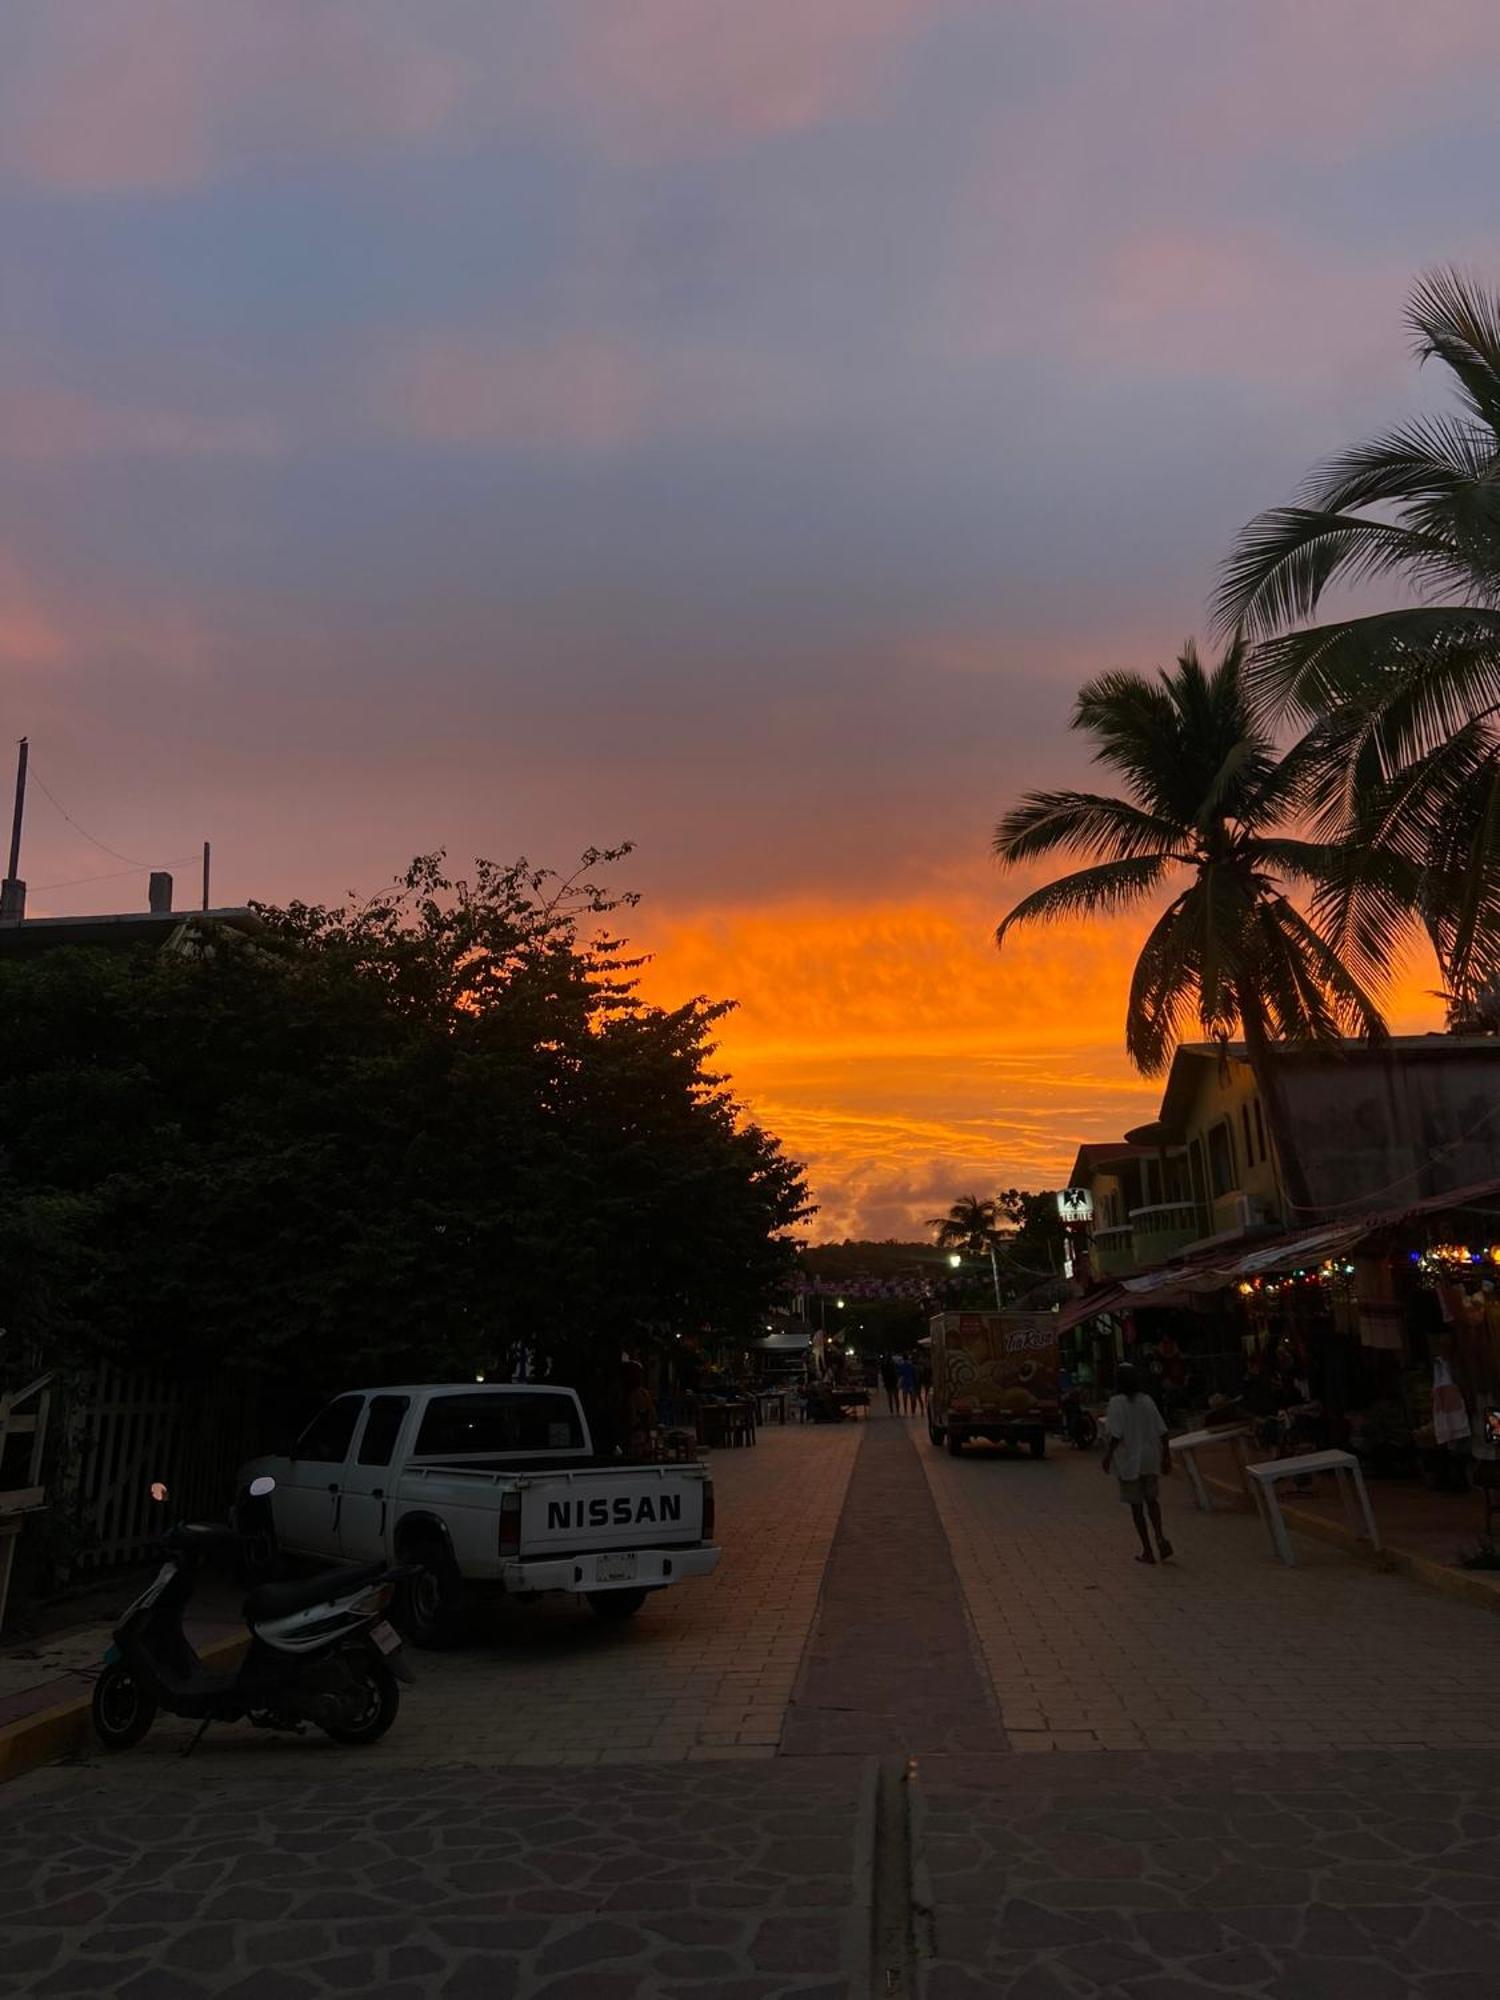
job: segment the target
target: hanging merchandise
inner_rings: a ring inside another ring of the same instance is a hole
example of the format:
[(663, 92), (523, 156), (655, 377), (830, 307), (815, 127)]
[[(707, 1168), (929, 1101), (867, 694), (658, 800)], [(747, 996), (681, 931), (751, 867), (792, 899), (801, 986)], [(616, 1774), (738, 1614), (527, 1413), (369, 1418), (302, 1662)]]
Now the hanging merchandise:
[(1360, 1257), (1356, 1262), (1353, 1282), (1356, 1299), (1356, 1316), (1359, 1338), (1363, 1346), (1377, 1351), (1400, 1352), (1403, 1347), (1403, 1313), (1395, 1294), (1394, 1275), (1390, 1261), (1382, 1257)]
[(1438, 1444), (1448, 1446), (1468, 1442), (1471, 1434), (1470, 1420), (1463, 1396), (1454, 1382), (1448, 1362), (1440, 1355), (1433, 1363), (1432, 1420), (1434, 1438)]

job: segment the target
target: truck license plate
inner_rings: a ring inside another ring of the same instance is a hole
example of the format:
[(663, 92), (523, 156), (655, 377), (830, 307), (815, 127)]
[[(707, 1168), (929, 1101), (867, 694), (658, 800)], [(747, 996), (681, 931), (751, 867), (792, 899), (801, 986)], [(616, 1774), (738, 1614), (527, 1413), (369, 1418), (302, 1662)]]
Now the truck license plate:
[(380, 1621), (371, 1630), (371, 1639), (382, 1652), (388, 1654), (397, 1650), (402, 1642), (399, 1634), (387, 1621)]
[(637, 1557), (632, 1554), (602, 1555), (597, 1560), (596, 1579), (599, 1583), (616, 1583), (633, 1581), (637, 1573)]

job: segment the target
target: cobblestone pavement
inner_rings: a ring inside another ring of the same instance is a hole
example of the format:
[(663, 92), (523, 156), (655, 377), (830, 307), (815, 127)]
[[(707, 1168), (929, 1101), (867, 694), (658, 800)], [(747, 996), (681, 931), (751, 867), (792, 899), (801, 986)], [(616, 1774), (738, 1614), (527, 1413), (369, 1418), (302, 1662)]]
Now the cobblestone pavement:
[(188, 1772), (55, 1771), (16, 1786), (0, 1829), (0, 1996), (109, 1994), (123, 2000), (311, 2000), (334, 1993), (374, 2000), (819, 2000), (855, 2000), (869, 1926), (861, 1885), (869, 1877), (869, 1787), (854, 1760), (822, 1760), (813, 1766), (671, 1766), (494, 1773), (375, 1770), (312, 1777), (188, 1767)]
[(918, 1888), (936, 1905), (932, 1957), (921, 1972), (922, 2000), (1065, 2000), (1066, 1995), (1163, 2000), (1232, 1993), (1274, 2000), (1475, 2000), (1500, 1988), (1500, 1754), (1368, 1752), (1318, 1755), (1131, 1754), (931, 1762), (924, 1769), (916, 1820), (925, 1877)]
[(1289, 1569), (1272, 1557), (1264, 1527), (1249, 1513), (1198, 1514), (1180, 1476), (1163, 1482), (1164, 1508), (1176, 1559), (1157, 1568), (1138, 1565), (1129, 1515), (1100, 1471), (1100, 1457), (1052, 1447), (1044, 1463), (973, 1451), (956, 1460), (932, 1449), (914, 1426), (911, 1433), (945, 1527), (1013, 1749), (1029, 1750), (1500, 1747), (1500, 1620), (1483, 1608), (1449, 1600), (1313, 1539), (1298, 1538), (1299, 1566)]
[[(712, 1454), (722, 1560), (714, 1575), (664, 1591), (624, 1625), (606, 1625), (583, 1605), (554, 1601), (503, 1611), (454, 1652), (410, 1652), (417, 1684), (403, 1691), (402, 1715), (377, 1752), (381, 1765), (420, 1768), (463, 1763), (520, 1765), (767, 1759), (775, 1753), (864, 1426), (765, 1426), (757, 1446)], [(337, 1764), (349, 1754), (316, 1737), (292, 1738), (237, 1727), (209, 1731), (194, 1763), (303, 1768), (309, 1756)], [(181, 1751), (194, 1725), (161, 1720), (134, 1758), (168, 1762)]]

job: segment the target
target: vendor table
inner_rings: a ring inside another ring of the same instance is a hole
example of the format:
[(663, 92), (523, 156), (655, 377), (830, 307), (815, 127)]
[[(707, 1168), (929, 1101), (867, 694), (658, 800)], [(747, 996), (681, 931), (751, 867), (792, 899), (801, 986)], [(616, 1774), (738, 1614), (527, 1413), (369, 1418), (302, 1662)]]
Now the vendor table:
[[(1377, 1553), (1382, 1545), (1370, 1505), (1359, 1461), (1349, 1452), (1330, 1450), (1245, 1466), (1245, 1472), (1267, 1525), (1274, 1550), (1288, 1566), (1296, 1564), (1276, 1492), (1276, 1483), (1285, 1478), (1298, 1478), (1325, 1471), (1335, 1472), (1350, 1526), (1356, 1534), (1363, 1534)], [(1355, 1511), (1356, 1495), (1364, 1527)]]
[(787, 1421), (789, 1391), (784, 1389), (759, 1392), (760, 1422), (774, 1422), (784, 1426)]
[(1197, 1463), (1197, 1452), (1206, 1446), (1230, 1441), (1234, 1441), (1236, 1458), (1242, 1477), (1246, 1469), (1247, 1453), (1246, 1445), (1250, 1434), (1250, 1425), (1224, 1425), (1216, 1429), (1202, 1429), (1169, 1439), (1169, 1447), (1174, 1459), (1180, 1459), (1186, 1471), (1198, 1509), (1205, 1512), (1213, 1511), (1213, 1502), (1207, 1491)]

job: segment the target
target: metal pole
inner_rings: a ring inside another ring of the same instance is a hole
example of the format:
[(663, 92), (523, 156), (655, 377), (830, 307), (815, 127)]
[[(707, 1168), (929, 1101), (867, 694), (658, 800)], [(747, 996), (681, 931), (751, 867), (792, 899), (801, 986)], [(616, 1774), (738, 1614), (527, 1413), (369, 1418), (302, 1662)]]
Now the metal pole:
[(27, 737), (22, 737), (19, 744), (14, 810), (7, 879), (14, 880), (18, 877), (29, 749)]
[(210, 871), (211, 849), (210, 844), (206, 839), (203, 844), (202, 859), (202, 909), (206, 913), (210, 906)]
[(998, 1265), (994, 1243), (991, 1241), (988, 1246), (989, 1256), (991, 1264), (995, 1296), (996, 1309), (998, 1313), (1003, 1310), (1000, 1281), (998, 1270)]

